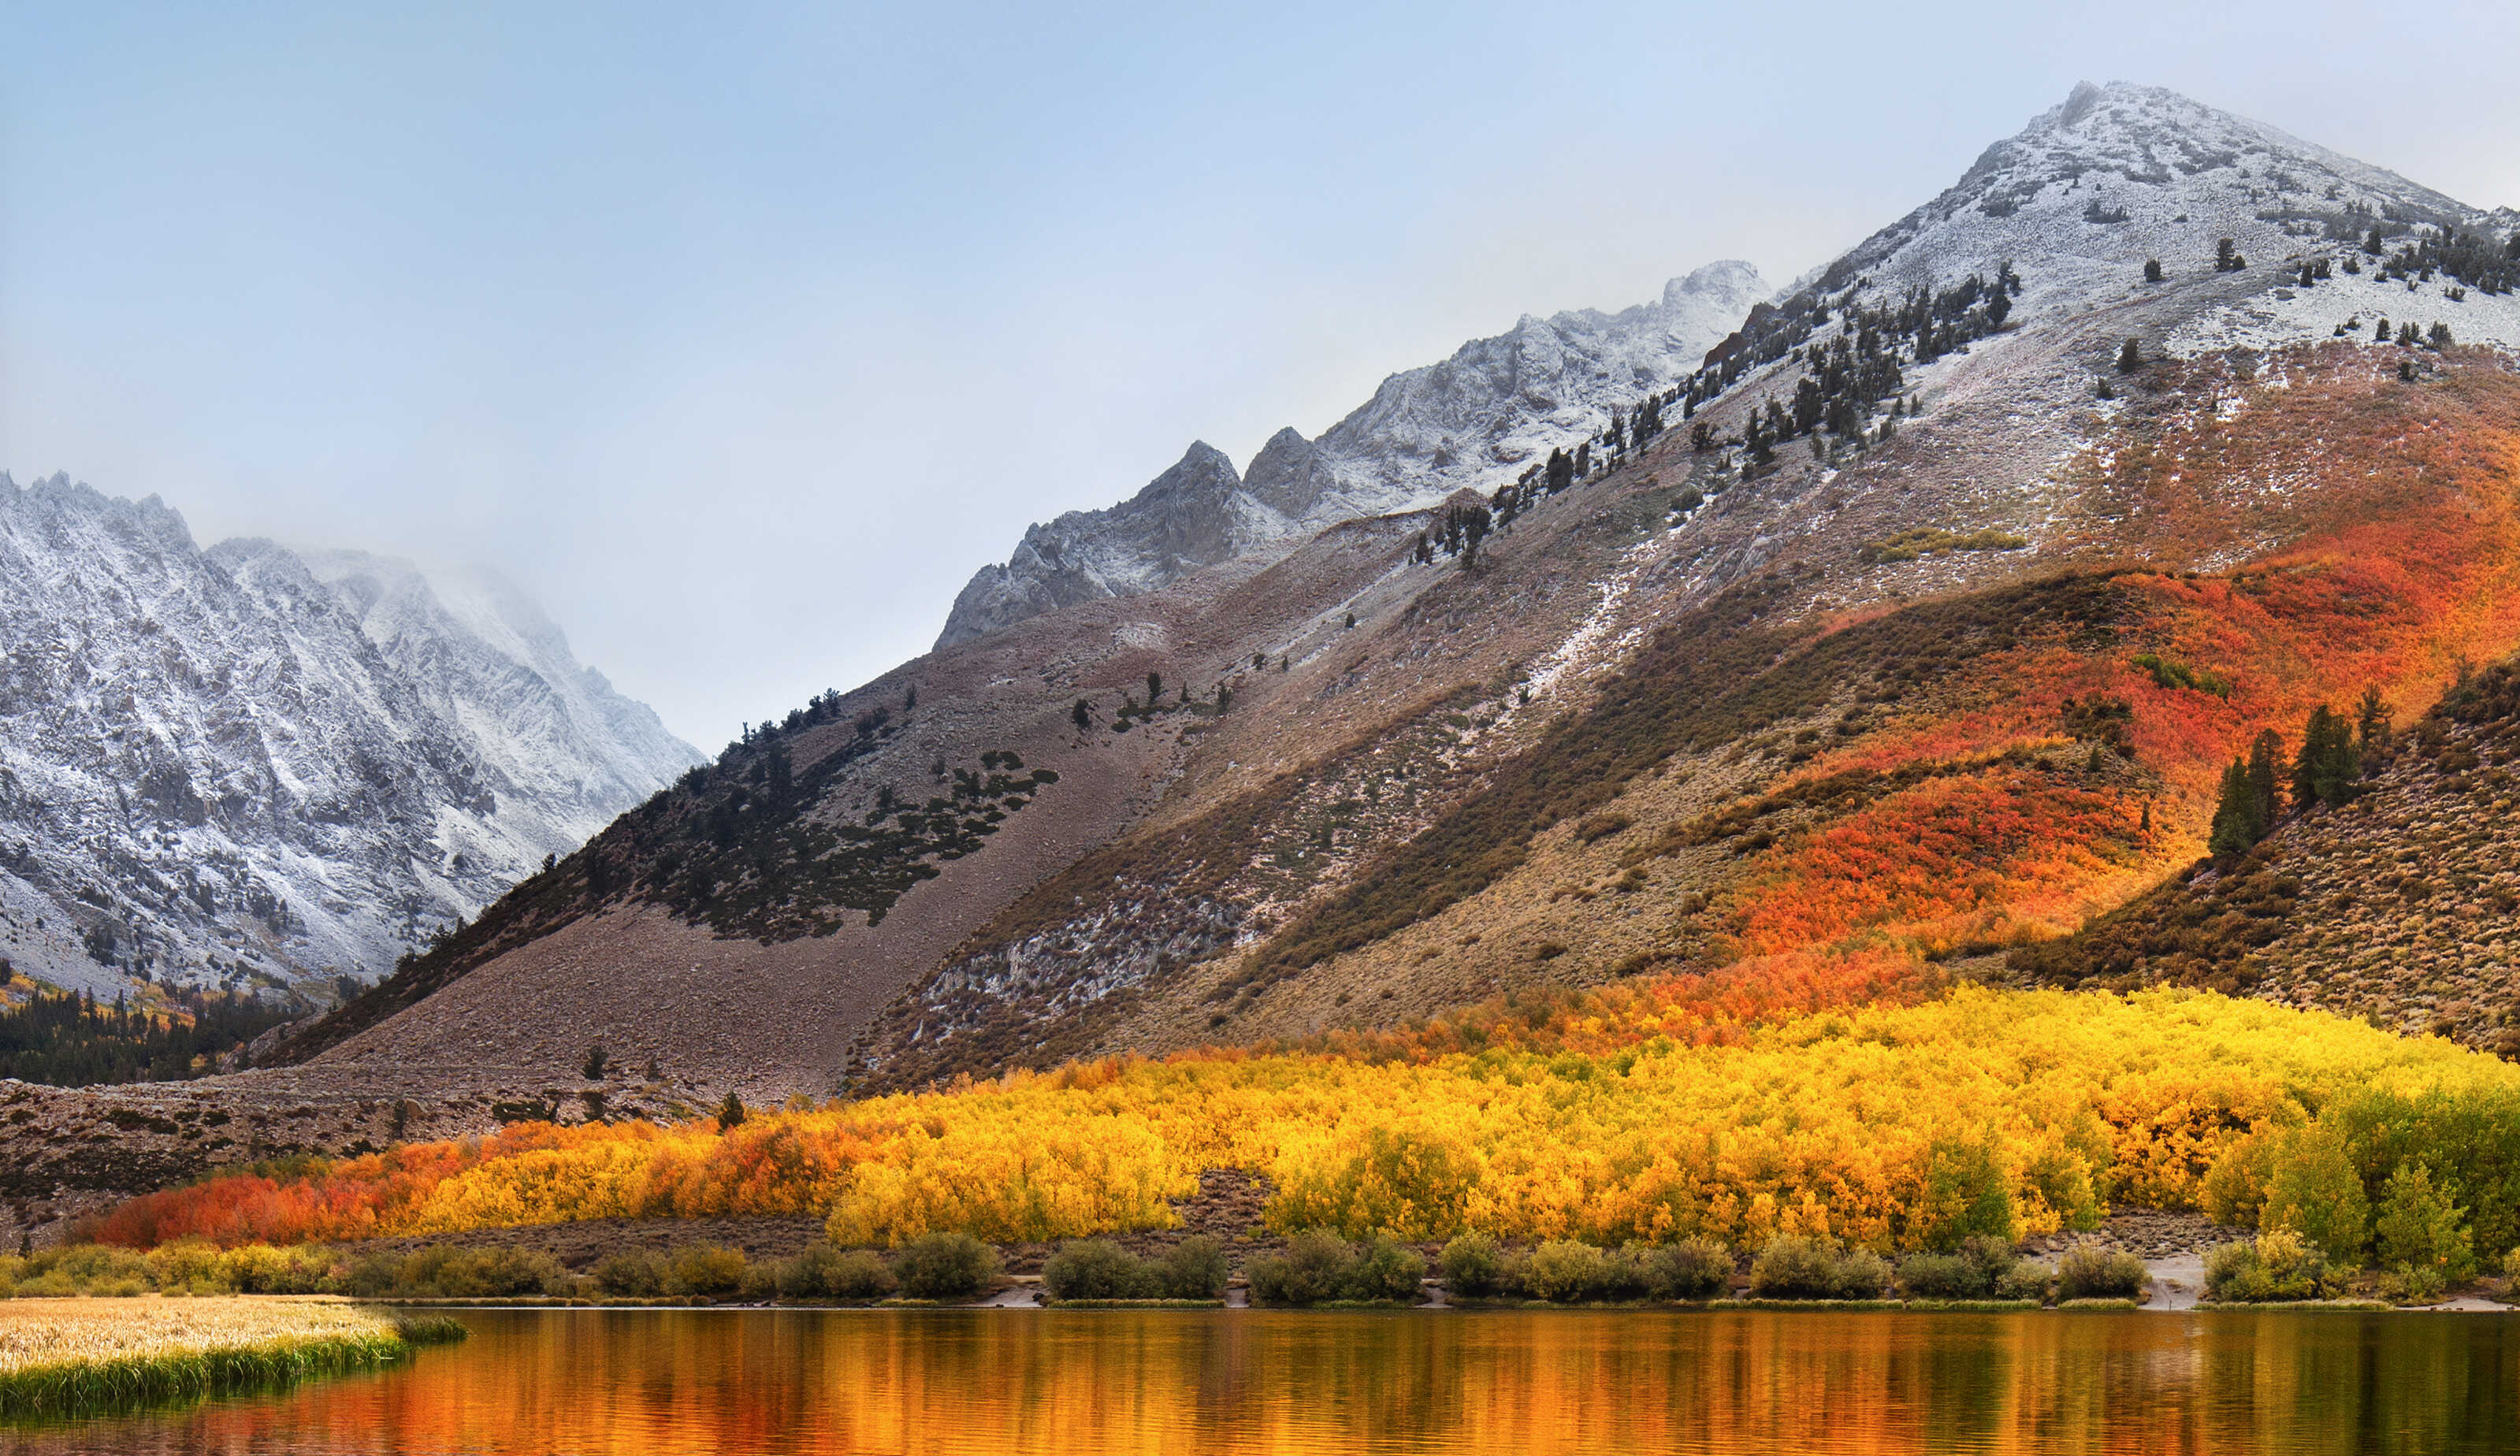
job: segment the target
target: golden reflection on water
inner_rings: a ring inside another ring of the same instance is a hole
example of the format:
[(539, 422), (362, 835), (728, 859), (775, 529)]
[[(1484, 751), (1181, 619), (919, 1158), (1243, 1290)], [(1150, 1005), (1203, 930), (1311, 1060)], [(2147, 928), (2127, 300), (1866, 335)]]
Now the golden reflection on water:
[(2520, 1341), (2508, 1316), (2296, 1314), (1490, 1313), (1284, 1314), (1257, 1311), (466, 1311), (476, 1336), (396, 1372), (177, 1413), (0, 1436), (0, 1444), (32, 1451), (684, 1453), (974, 1452), (1095, 1456), (1107, 1452), (1505, 1451), (2223, 1453), (2511, 1451), (2520, 1448)]

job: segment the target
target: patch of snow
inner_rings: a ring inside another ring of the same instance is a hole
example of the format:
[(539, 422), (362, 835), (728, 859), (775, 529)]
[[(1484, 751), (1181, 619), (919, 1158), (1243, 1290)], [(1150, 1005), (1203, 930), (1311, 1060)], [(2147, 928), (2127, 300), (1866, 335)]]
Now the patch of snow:
[[(2331, 279), (2282, 299), (2265, 295), (2206, 312), (2172, 333), (2163, 343), (2164, 351), (2180, 358), (2235, 348), (2274, 351), (2289, 345), (2340, 338), (2372, 345), (2374, 331), (2385, 319), (2392, 329), (2408, 322), (2427, 333), (2434, 323), (2446, 325), (2458, 344), (2483, 344), (2520, 353), (2520, 294), (2486, 295), (2470, 287), (2460, 301), (2447, 296), (2455, 285), (2441, 279), (2409, 289), (2406, 284), (2384, 282), (2368, 270), (2358, 277), (2337, 272)], [(2347, 245), (2337, 243), (2333, 250), (2341, 258)]]

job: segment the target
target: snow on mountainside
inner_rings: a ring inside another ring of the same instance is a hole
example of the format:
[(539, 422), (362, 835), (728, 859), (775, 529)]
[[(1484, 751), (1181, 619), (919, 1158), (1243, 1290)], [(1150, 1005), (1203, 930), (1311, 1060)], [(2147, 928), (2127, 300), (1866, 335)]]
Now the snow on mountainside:
[(1492, 488), (1558, 447), (1571, 447), (1604, 428), (1612, 412), (1696, 369), (1707, 348), (1730, 332), (1769, 287), (1747, 263), (1720, 261), (1668, 284), (1660, 299), (1612, 314), (1583, 310), (1521, 320), (1510, 332), (1466, 343), (1445, 362), (1392, 375), (1366, 404), (1312, 442), (1290, 427), (1271, 438), (1240, 476), (1222, 453), (1201, 442), (1131, 500), (1102, 510), (1068, 513), (1030, 528), (1007, 564), (982, 567), (959, 596), (935, 645), (949, 647), (1047, 611), (1101, 597), (1143, 595), (1191, 571), (1256, 550), (1291, 545), (1333, 523), (1427, 505), (1462, 487)]
[(2395, 249), (2418, 226), (2500, 237), (2520, 222), (2507, 208), (2485, 212), (2384, 170), (2162, 89), (2120, 83), (2084, 84), (2017, 135), (1989, 147), (1955, 186), (1798, 285), (1832, 293), (1862, 278), (1869, 294), (1920, 286), (1944, 287), (1972, 273), (1991, 278), (2008, 260), (2028, 286), (2016, 317), (2081, 313), (2138, 291), (2145, 261), (2158, 259), (2171, 282), (2216, 271), (2216, 243), (2228, 237), (2261, 290), (2196, 321), (2169, 343), (2182, 352), (2244, 342), (2260, 347), (2328, 337), (2361, 308), (2365, 329), (2380, 313), (2402, 322), (2446, 322), (2459, 340), (2520, 345), (2520, 310), (2509, 295), (2450, 300), (2445, 281), (2382, 285), (2373, 272), (2331, 275), (2309, 288), (2279, 287), (2288, 261), (2343, 253), (2377, 225)]
[(427, 572), (407, 561), (351, 551), (299, 550), (296, 554), (359, 619), (366, 636), (464, 736), (501, 798), (518, 806), (506, 828), (550, 853), (573, 849), (621, 813), (702, 759), (693, 748), (670, 735), (652, 708), (619, 695), (601, 672), (577, 663), (561, 629), (513, 585), (481, 568)]
[(54, 984), (106, 991), (135, 973), (191, 986), (382, 973), (415, 942), (488, 903), (549, 855), (563, 852), (700, 757), (573, 661), (557, 630), (511, 592), (479, 587), (442, 601), (413, 568), (376, 558), (321, 556), (322, 570), (267, 541), (238, 541), (200, 551), (180, 515), (157, 500), (115, 500), (58, 475), (23, 489), (0, 473), (0, 957)]

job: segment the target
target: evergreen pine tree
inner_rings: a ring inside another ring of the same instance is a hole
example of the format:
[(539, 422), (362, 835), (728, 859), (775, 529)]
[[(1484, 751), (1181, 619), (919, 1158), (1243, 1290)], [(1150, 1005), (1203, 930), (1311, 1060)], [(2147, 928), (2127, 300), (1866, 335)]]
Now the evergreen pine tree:
[(2117, 369), (2123, 373), (2131, 373), (2143, 367), (2145, 361), (2138, 337), (2130, 336), (2125, 339), (2117, 361)]
[(2282, 809), (2279, 793), (2279, 782), (2282, 749), (2279, 737), (2272, 729), (2262, 729), (2253, 740), (2247, 766), (2250, 802), (2252, 843), (2264, 838), (2272, 829)]
[(2224, 772), (2209, 839), (2209, 852), (2219, 860), (2243, 854), (2259, 840), (2255, 826), (2255, 798), (2246, 765), (2235, 759)]
[(2352, 727), (2347, 720), (2322, 703), (2311, 713), (2293, 771), (2292, 796), (2295, 809), (2305, 809), (2315, 802), (2334, 807), (2343, 805), (2353, 796), (2361, 772)]
[(2145, 283), (2158, 284), (2164, 281), (2164, 271), (2158, 259), (2148, 259), (2144, 265), (2143, 272)]
[(2357, 721), (2357, 752), (2367, 772), (2375, 772), (2378, 759), (2386, 753), (2391, 735), (2392, 709), (2382, 696), (2376, 684), (2367, 685), (2358, 704)]

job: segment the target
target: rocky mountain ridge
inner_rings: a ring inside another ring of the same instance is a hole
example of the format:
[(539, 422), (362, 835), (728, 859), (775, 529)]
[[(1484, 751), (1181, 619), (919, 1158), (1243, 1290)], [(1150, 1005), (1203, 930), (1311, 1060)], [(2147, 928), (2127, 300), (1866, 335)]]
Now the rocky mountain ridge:
[(342, 553), (295, 553), (265, 540), (238, 540), (200, 550), (180, 515), (160, 502), (112, 499), (60, 475), (23, 487), (0, 474), (0, 956), (47, 983), (109, 993), (143, 983), (237, 988), (384, 974), (405, 951), (490, 903), (546, 858), (566, 852), (700, 757), (568, 655), (565, 640), (529, 601), (477, 576), (455, 578), (445, 597), (408, 563)]
[(1614, 413), (1689, 373), (1769, 287), (1750, 264), (1727, 260), (1670, 281), (1659, 299), (1612, 314), (1590, 309), (1520, 319), (1510, 332), (1467, 342), (1443, 362), (1391, 375), (1370, 400), (1312, 441), (1289, 426), (1269, 439), (1240, 476), (1222, 453), (1201, 441), (1135, 497), (1104, 509), (1068, 513), (1029, 529), (1006, 564), (983, 567), (961, 592), (935, 645), (941, 649), (1085, 599), (1142, 595), (1185, 574), (1249, 552), (1281, 548), (1337, 522), (1425, 507), (1462, 488), (1489, 491), (1562, 447), (1569, 449), (1606, 428)]

